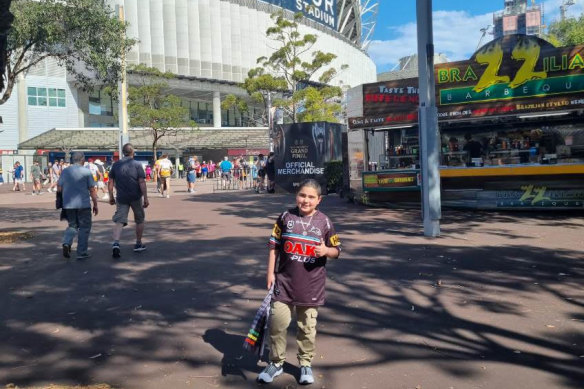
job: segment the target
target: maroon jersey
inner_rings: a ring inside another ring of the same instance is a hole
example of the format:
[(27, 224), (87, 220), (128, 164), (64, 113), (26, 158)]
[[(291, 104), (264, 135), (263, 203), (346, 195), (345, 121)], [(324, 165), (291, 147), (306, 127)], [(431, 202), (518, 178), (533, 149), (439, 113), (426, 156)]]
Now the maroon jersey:
[(323, 305), (325, 301), (326, 263), (327, 257), (316, 257), (315, 250), (322, 239), (327, 247), (336, 247), (340, 252), (341, 248), (340, 241), (329, 218), (318, 210), (311, 216), (301, 216), (297, 207), (280, 215), (273, 228), (269, 246), (276, 249), (278, 261), (273, 300), (300, 306), (316, 306)]

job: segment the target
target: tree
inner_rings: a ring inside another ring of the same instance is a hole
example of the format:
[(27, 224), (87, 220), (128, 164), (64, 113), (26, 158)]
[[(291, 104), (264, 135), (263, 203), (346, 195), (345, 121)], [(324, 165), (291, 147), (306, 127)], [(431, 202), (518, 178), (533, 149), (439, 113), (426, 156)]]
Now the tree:
[(115, 85), (121, 76), (121, 57), (135, 44), (134, 40), (125, 38), (126, 24), (119, 20), (112, 9), (101, 0), (13, 0), (10, 10), (15, 17), (8, 35), (5, 62), (6, 88), (0, 99), (0, 104), (4, 103), (10, 98), (16, 81), (19, 75), (26, 75), (29, 69), (48, 58), (53, 58), (71, 74), (82, 89), (90, 89), (95, 85)]
[(4, 75), (6, 66), (7, 58), (7, 35), (12, 23), (14, 17), (10, 11), (11, 0), (4, 0), (0, 2), (0, 93), (4, 88)]
[(549, 27), (548, 32), (550, 41), (555, 44), (561, 46), (568, 46), (584, 44), (584, 14), (581, 14), (579, 18), (571, 18), (554, 22)]
[[(317, 40), (316, 35), (310, 34), (301, 35), (299, 28), (299, 23), (304, 16), (301, 12), (294, 14), (293, 20), (287, 19), (282, 11), (270, 15), (275, 24), (266, 30), (266, 35), (275, 41), (279, 47), (268, 57), (260, 57), (257, 61), (259, 67), (250, 70), (247, 77), (242, 86), (254, 101), (262, 102), (267, 112), (268, 102), (273, 95), (272, 105), (282, 108), (292, 122), (297, 122), (299, 118), (306, 120), (313, 118), (325, 116), (331, 120), (337, 121), (332, 115), (324, 115), (323, 112), (336, 111), (335, 107), (325, 108), (329, 104), (339, 104), (331, 100), (341, 97), (342, 92), (340, 88), (326, 86), (337, 74), (337, 69), (329, 66), (337, 55), (312, 49)], [(245, 107), (241, 98), (229, 96), (224, 100), (224, 109), (235, 105), (240, 108)], [(297, 109), (299, 105), (304, 105), (304, 112), (299, 116)], [(342, 65), (342, 70), (346, 69), (346, 65)], [(322, 100), (317, 101), (320, 96)]]
[(169, 72), (164, 73), (157, 69), (148, 67), (144, 65), (138, 65), (131, 68), (130, 72), (136, 75), (136, 85), (129, 87), (129, 94), (128, 113), (130, 121), (130, 126), (148, 128), (152, 135), (152, 147), (154, 160), (156, 160), (157, 145), (160, 139), (168, 135), (176, 135), (178, 129), (186, 127), (197, 127), (196, 123), (190, 119), (190, 113), (188, 108), (183, 106), (179, 97), (166, 92), (168, 85), (165, 80), (177, 77)]

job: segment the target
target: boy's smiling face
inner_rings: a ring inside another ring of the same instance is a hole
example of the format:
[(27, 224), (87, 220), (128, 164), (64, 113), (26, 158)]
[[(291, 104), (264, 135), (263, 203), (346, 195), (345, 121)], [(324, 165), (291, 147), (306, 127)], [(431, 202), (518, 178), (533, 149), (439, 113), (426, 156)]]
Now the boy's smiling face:
[(318, 193), (316, 189), (308, 186), (304, 186), (296, 195), (296, 202), (301, 215), (304, 216), (311, 216), (315, 211), (317, 207), (321, 201), (321, 197)]

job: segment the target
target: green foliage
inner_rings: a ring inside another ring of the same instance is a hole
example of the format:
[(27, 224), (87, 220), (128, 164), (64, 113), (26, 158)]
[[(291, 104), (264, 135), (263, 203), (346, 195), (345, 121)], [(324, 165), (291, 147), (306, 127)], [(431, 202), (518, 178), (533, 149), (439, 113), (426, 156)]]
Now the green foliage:
[(294, 98), (297, 98), (304, 103), (304, 110), (297, 115), (300, 122), (316, 122), (321, 121), (338, 122), (337, 116), (341, 111), (341, 104), (336, 101), (343, 91), (338, 87), (327, 87), (329, 86), (318, 89), (313, 87), (305, 88), (294, 95)]
[(557, 46), (568, 46), (584, 44), (584, 13), (578, 19), (572, 18), (554, 22), (549, 27), (548, 33), (549, 35), (548, 40)]
[(196, 123), (189, 118), (190, 114), (189, 109), (183, 106), (180, 97), (167, 93), (168, 85), (165, 80), (176, 77), (171, 73), (163, 73), (155, 68), (149, 68), (142, 64), (129, 69), (132, 73), (137, 75), (138, 81), (137, 85), (129, 87), (128, 113), (130, 121), (130, 126), (150, 129), (153, 139), (152, 145), (154, 158), (156, 159), (156, 150), (158, 142), (162, 137), (169, 135), (176, 135), (177, 129), (187, 127), (197, 127)]
[[(121, 75), (121, 58), (135, 44), (134, 40), (124, 38), (127, 25), (119, 20), (114, 11), (101, 0), (12, 0), (11, 10), (15, 18), (8, 36), (6, 73), (7, 81), (6, 88), (0, 100), (0, 104), (5, 103), (11, 96), (16, 79), (21, 74), (25, 75), (29, 69), (47, 58), (53, 58), (73, 76), (81, 88), (90, 89), (95, 85), (116, 85)], [(86, 70), (80, 64), (85, 64)]]
[(324, 164), (324, 175), (327, 181), (327, 192), (334, 192), (338, 193), (342, 189), (343, 185), (343, 165), (342, 161), (332, 161)]
[[(328, 66), (336, 59), (337, 55), (312, 49), (317, 40), (317, 36), (310, 34), (301, 35), (299, 25), (303, 17), (303, 13), (296, 13), (293, 20), (287, 19), (282, 11), (271, 15), (274, 25), (267, 29), (266, 35), (275, 41), (278, 47), (269, 57), (260, 57), (257, 61), (259, 67), (250, 70), (246, 79), (242, 85), (254, 101), (262, 102), (267, 109), (268, 95), (273, 96), (272, 105), (283, 109), (285, 114), (294, 122), (300, 121), (316, 121), (325, 118), (336, 121), (333, 113), (341, 111), (335, 98), (341, 97), (341, 88), (334, 88), (326, 86), (337, 74), (337, 69)], [(230, 97), (225, 107), (232, 107), (237, 101)], [(304, 105), (305, 110), (301, 115), (296, 114), (298, 105)], [(299, 87), (305, 84), (312, 85), (304, 89)], [(348, 66), (342, 65), (343, 71)]]

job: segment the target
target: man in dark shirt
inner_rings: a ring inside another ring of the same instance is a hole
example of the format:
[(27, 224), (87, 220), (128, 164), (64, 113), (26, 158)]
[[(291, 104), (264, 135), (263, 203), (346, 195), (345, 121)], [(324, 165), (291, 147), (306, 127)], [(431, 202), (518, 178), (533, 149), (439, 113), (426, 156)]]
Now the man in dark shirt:
[[(121, 236), (122, 228), (127, 225), (129, 210), (131, 208), (134, 214), (134, 218), (136, 225), (136, 243), (133, 250), (135, 252), (141, 252), (146, 249), (141, 240), (143, 236), (145, 216), (144, 208), (147, 208), (149, 204), (145, 179), (145, 173), (141, 164), (134, 160), (134, 150), (132, 144), (128, 143), (123, 146), (122, 150), (124, 158), (114, 163), (109, 174), (108, 189), (111, 206), (116, 204), (116, 211), (112, 219), (115, 224), (113, 230), (113, 241), (112, 249), (114, 258), (119, 258), (121, 253), (119, 242)], [(114, 198), (113, 190), (115, 185), (116, 191), (116, 197)]]
[(475, 158), (481, 158), (482, 156), (482, 147), (481, 143), (475, 140), (473, 140), (471, 135), (467, 133), (466, 135), (465, 133), (465, 138), (466, 142), (467, 142), (463, 148), (463, 150), (468, 152), (469, 153), (469, 157), (470, 159)]

